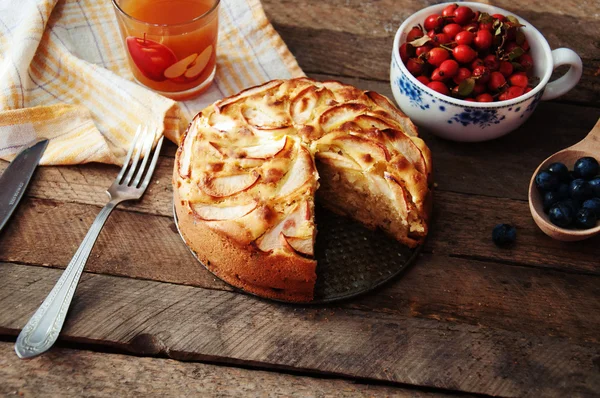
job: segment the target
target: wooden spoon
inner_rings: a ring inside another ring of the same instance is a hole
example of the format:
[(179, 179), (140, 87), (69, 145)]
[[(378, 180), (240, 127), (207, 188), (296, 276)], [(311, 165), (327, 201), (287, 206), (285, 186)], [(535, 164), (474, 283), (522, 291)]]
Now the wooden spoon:
[(539, 171), (545, 168), (555, 162), (563, 162), (571, 171), (577, 159), (586, 156), (590, 156), (600, 160), (600, 118), (595, 126), (583, 140), (576, 144), (560, 151), (552, 155), (539, 165), (533, 174), (530, 182), (528, 195), (530, 211), (534, 220), (540, 229), (549, 236), (560, 241), (579, 241), (591, 237), (600, 233), (600, 222), (593, 228), (583, 230), (567, 229), (559, 227), (551, 223), (548, 216), (543, 210), (543, 199), (535, 185), (535, 177)]

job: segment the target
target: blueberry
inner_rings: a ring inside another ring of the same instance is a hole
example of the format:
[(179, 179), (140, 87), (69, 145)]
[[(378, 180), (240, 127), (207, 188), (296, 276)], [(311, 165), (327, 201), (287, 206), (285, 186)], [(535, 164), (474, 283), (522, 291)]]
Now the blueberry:
[(507, 246), (515, 242), (516, 238), (516, 228), (509, 224), (499, 224), (494, 227), (492, 233), (492, 237), (493, 241), (496, 245), (501, 247), (503, 246)]
[(535, 178), (535, 183), (538, 189), (542, 191), (551, 191), (559, 187), (559, 180), (557, 176), (545, 170), (538, 173)]
[(556, 191), (556, 192), (561, 199), (565, 199), (569, 198), (569, 184), (567, 183), (562, 183), (558, 188)]
[(548, 213), (548, 212), (552, 206), (563, 199), (563, 197), (560, 197), (558, 191), (551, 191), (545, 193), (543, 199), (543, 204), (544, 212)]
[(569, 170), (568, 169), (566, 165), (560, 162), (557, 162), (550, 164), (547, 169), (548, 172), (557, 176), (561, 182), (565, 182), (570, 180)]
[(583, 203), (582, 208), (585, 208), (590, 210), (593, 211), (597, 218), (600, 218), (600, 198), (593, 198), (587, 200)]
[(551, 222), (556, 225), (564, 228), (569, 226), (572, 222), (574, 213), (572, 208), (563, 202), (560, 202), (551, 208), (549, 212), (549, 217)]
[(589, 184), (592, 189), (594, 196), (600, 198), (600, 176), (596, 176), (596, 177), (590, 180), (589, 183)]
[(576, 201), (570, 198), (563, 200), (560, 202), (571, 209), (571, 214), (574, 216), (580, 208), (581, 206), (581, 202)]
[(582, 179), (574, 179), (570, 184), (569, 189), (570, 197), (575, 200), (581, 202), (585, 201), (593, 196), (592, 188), (590, 186), (588, 182)]
[(582, 178), (587, 180), (593, 178), (597, 174), (599, 169), (599, 165), (597, 160), (591, 157), (582, 157), (576, 161), (573, 172), (576, 178)]
[(576, 215), (575, 222), (576, 226), (582, 229), (587, 229), (592, 228), (596, 226), (597, 218), (595, 214), (592, 210), (585, 208), (581, 208)]

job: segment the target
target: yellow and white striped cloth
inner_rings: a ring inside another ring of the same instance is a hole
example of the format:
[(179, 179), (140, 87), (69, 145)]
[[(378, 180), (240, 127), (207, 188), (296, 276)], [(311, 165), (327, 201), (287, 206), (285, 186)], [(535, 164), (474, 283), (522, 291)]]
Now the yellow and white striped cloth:
[(216, 78), (211, 88), (196, 99), (176, 103), (135, 83), (127, 61), (111, 0), (0, 0), (0, 159), (9, 160), (24, 147), (43, 137), (50, 139), (50, 143), (41, 161), (44, 165), (75, 164), (93, 162), (120, 164), (138, 125), (145, 124), (162, 129), (166, 137), (175, 142), (193, 115), (210, 103), (248, 87), (277, 78), (288, 78), (304, 75), (295, 59), (267, 19), (259, 0), (221, 0), (217, 68)]

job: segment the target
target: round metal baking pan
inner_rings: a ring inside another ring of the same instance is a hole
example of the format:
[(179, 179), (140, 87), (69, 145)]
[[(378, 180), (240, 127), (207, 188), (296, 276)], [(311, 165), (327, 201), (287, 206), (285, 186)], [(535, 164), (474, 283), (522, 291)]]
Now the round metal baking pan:
[[(317, 279), (312, 304), (330, 303), (355, 297), (373, 290), (397, 276), (417, 258), (421, 246), (412, 249), (399, 243), (378, 230), (369, 230), (353, 220), (336, 214), (316, 204), (316, 220), (318, 228), (317, 240), (315, 250), (315, 257), (317, 261)], [(180, 235), (185, 243), (179, 227), (176, 212), (173, 208), (175, 223)], [(210, 271), (198, 258), (195, 252), (190, 249), (191, 253), (206, 269)], [(284, 302), (289, 301), (273, 300)]]

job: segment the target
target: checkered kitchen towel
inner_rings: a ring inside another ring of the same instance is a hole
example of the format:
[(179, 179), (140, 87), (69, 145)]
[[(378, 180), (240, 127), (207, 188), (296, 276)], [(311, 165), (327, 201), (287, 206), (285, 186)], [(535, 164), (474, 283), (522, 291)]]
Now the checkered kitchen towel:
[(174, 102), (135, 83), (128, 65), (111, 0), (0, 0), (0, 159), (10, 160), (25, 146), (42, 137), (50, 138), (50, 143), (42, 159), (41, 164), (75, 164), (88, 162), (121, 163), (138, 124), (148, 124), (161, 128), (167, 137), (175, 142), (191, 117), (208, 104), (246, 88), (277, 78), (289, 78), (303, 75), (294, 58), (266, 18), (259, 0), (221, 0), (217, 68), (216, 78), (210, 89), (198, 98), (182, 102)]

